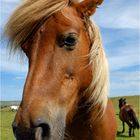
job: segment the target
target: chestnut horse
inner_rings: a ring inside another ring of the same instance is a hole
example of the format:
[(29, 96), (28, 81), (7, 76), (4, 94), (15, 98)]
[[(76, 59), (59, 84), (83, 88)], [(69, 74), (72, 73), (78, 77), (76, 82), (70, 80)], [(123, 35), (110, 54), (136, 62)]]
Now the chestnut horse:
[(85, 0), (81, 2), (65, 0), (24, 0), (22, 4), (17, 8), (9, 20), (6, 27), (6, 33), (8, 36), (13, 49), (21, 49), (27, 57), (29, 61), (29, 68), (27, 77), (23, 92), (22, 100), (12, 126), (13, 126), (13, 131), (17, 140), (95, 140), (114, 140), (116, 135), (116, 119), (114, 110), (111, 102), (108, 98), (108, 65), (104, 50), (102, 46), (102, 42), (99, 30), (95, 23), (88, 18), (95, 13), (96, 7), (102, 3), (102, 0)]
[[(120, 98), (119, 101), (119, 105), (120, 111), (119, 115), (121, 122), (122, 120), (123, 128), (122, 133), (125, 132), (125, 124), (126, 122), (129, 127), (129, 134), (130, 138), (131, 136), (135, 136), (134, 131), (134, 129), (137, 129), (135, 128), (139, 129), (140, 127), (140, 125), (136, 116), (136, 112), (134, 108), (130, 105), (129, 106), (126, 102), (126, 99), (124, 98)], [(131, 134), (131, 132), (132, 130), (133, 131), (132, 133), (134, 134)]]

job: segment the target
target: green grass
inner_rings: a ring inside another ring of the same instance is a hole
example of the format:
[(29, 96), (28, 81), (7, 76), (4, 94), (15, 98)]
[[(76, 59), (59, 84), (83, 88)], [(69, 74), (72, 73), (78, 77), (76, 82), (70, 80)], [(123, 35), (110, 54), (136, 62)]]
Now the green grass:
[[(5, 107), (7, 108), (2, 108), (0, 114), (1, 112), (0, 118), (1, 122), (0, 123), (0, 132), (1, 130), (0, 136), (0, 140), (15, 140), (15, 139), (13, 135), (11, 125), (13, 120), (16, 113), (17, 112), (14, 112), (10, 111), (9, 107)], [(116, 139), (117, 140), (140, 140), (140, 130), (135, 130), (135, 135), (137, 136), (133, 137), (128, 137), (128, 127), (129, 126), (125, 125), (126, 132), (117, 136)], [(138, 119), (140, 123), (140, 105), (139, 107), (140, 103), (139, 105), (140, 96), (132, 96), (130, 97), (126, 97), (128, 104), (130, 104), (134, 106), (137, 111), (138, 115)], [(117, 98), (112, 98), (113, 104), (116, 111), (116, 116), (117, 120), (118, 128), (117, 127), (118, 132), (122, 131), (122, 125), (118, 115), (119, 111), (118, 104), (118, 99), (121, 97), (115, 97)], [(3, 106), (8, 105), (12, 103), (9, 102), (4, 102)]]
[(2, 109), (1, 112), (1, 121), (0, 125), (1, 135), (0, 136), (1, 140), (15, 140), (15, 138), (14, 138), (11, 125), (13, 120), (16, 113), (16, 112), (9, 111), (11, 110), (7, 107), (7, 108)]

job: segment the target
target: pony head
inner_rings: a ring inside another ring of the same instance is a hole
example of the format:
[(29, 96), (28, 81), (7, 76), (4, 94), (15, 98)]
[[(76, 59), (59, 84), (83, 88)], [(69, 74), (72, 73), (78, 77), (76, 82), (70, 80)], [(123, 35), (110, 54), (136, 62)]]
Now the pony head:
[(13, 130), (17, 140), (24, 139), (29, 140), (33, 139), (38, 140), (60, 140), (64, 139), (66, 128), (73, 120), (73, 118), (81, 104), (81, 100), (85, 102), (81, 105), (88, 105), (88, 110), (93, 110), (96, 105), (99, 109), (95, 116), (103, 113), (106, 109), (108, 88), (108, 65), (102, 45), (102, 42), (99, 30), (95, 23), (89, 20), (90, 16), (95, 13), (96, 7), (102, 3), (102, 0), (85, 0), (81, 2), (64, 0), (25, 0), (16, 10), (11, 17), (6, 27), (6, 32), (9, 37), (11, 44), (15, 50), (19, 48), (24, 52), (28, 59), (29, 63), (29, 69), (23, 92), (23, 97), (14, 121), (13, 124)]

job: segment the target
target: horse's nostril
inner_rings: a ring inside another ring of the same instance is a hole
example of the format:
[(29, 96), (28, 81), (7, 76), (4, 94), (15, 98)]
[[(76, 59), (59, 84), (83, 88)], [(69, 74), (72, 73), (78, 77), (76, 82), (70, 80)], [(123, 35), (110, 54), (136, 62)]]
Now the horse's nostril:
[(38, 126), (41, 127), (43, 131), (42, 132), (42, 137), (46, 137), (49, 136), (50, 130), (50, 128), (48, 124), (43, 123)]
[(39, 136), (40, 134), (40, 137), (45, 138), (49, 137), (50, 132), (50, 128), (48, 124), (44, 123), (43, 123), (39, 125), (38, 126), (36, 129), (36, 133), (35, 131), (36, 134), (34, 135)]

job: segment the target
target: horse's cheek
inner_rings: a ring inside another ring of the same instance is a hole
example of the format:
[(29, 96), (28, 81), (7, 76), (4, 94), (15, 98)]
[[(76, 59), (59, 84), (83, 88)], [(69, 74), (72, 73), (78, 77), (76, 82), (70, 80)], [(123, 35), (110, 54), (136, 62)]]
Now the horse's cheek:
[(79, 90), (78, 85), (78, 81), (73, 77), (71, 78), (66, 78), (63, 82), (61, 89), (61, 92), (59, 98), (60, 96), (60, 103), (65, 105), (66, 106), (71, 106), (75, 100), (78, 93), (78, 88)]

